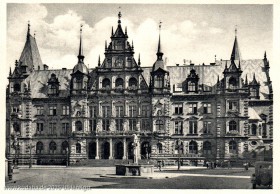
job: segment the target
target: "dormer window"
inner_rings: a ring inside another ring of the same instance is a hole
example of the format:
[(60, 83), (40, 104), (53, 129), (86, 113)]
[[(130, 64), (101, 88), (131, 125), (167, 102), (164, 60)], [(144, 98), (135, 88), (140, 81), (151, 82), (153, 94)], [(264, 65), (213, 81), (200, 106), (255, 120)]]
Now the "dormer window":
[(155, 78), (155, 88), (162, 88), (163, 86), (163, 82), (164, 84), (163, 80), (164, 80), (162, 75), (156, 75)]
[(228, 84), (228, 88), (231, 89), (236, 89), (238, 87), (238, 83), (236, 79), (237, 78), (231, 77), (229, 80)]
[(193, 69), (192, 69), (186, 80), (187, 86), (187, 92), (193, 92), (197, 93), (198, 91), (198, 83), (199, 77), (197, 73), (196, 75), (196, 71)]
[(59, 83), (58, 79), (55, 74), (51, 74), (51, 76), (48, 82), (48, 94), (51, 95), (58, 95), (59, 87)]
[(75, 80), (74, 85), (74, 89), (78, 90), (82, 89), (82, 77), (76, 77)]
[(252, 82), (250, 82), (249, 86), (250, 98), (258, 99), (260, 98), (259, 94), (259, 90), (260, 86), (259, 81), (258, 83), (256, 79), (254, 74)]
[(15, 83), (14, 86), (14, 91), (16, 92), (20, 92), (21, 90), (21, 85), (19, 83)]
[(196, 92), (196, 83), (192, 81), (189, 81), (188, 84), (188, 91), (191, 92)]

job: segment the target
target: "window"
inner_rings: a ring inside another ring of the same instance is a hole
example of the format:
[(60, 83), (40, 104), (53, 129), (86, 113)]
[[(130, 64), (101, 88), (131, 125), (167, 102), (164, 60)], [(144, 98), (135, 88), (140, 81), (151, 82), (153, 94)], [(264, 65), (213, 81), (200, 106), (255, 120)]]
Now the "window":
[(136, 130), (136, 128), (137, 120), (135, 119), (129, 119), (129, 130), (132, 131)]
[(211, 103), (204, 103), (203, 106), (203, 110), (204, 114), (207, 114), (212, 112), (211, 109)]
[(183, 134), (183, 121), (175, 121), (175, 134)]
[(116, 111), (116, 117), (123, 117), (124, 115), (124, 107), (121, 105), (120, 107), (119, 105), (115, 107)]
[(52, 141), (51, 141), (49, 145), (49, 150), (50, 154), (55, 154), (56, 148), (56, 143)]
[(82, 80), (83, 82), (82, 77), (76, 77), (75, 80), (74, 85), (74, 89), (79, 90), (79, 89), (83, 89), (82, 84), (83, 86), (82, 82)]
[(142, 116), (145, 117), (149, 117), (150, 115), (150, 105), (142, 105)]
[(183, 114), (183, 104), (174, 104), (174, 113), (177, 114)]
[(49, 110), (49, 114), (54, 116), (58, 113), (57, 112), (56, 110), (57, 110), (56, 106), (50, 106)]
[(44, 111), (44, 107), (42, 106), (38, 106), (37, 109), (37, 113), (35, 114), (39, 115), (43, 115)]
[(234, 141), (230, 141), (229, 144), (229, 153), (236, 154), (237, 152), (237, 143)]
[(75, 127), (76, 131), (82, 131), (83, 129), (83, 125), (81, 121), (76, 121), (75, 123)]
[(197, 121), (189, 121), (189, 134), (197, 134)]
[(102, 122), (102, 127), (103, 131), (109, 131), (110, 129), (109, 130), (110, 126), (110, 120), (108, 119), (103, 119)]
[(257, 125), (256, 124), (252, 124), (251, 127), (251, 134), (256, 136), (257, 134)]
[(50, 84), (49, 87), (48, 93), (51, 94), (57, 94), (57, 86), (53, 84)]
[(177, 140), (175, 146), (175, 154), (183, 154), (184, 148), (183, 142), (179, 140)]
[(106, 79), (103, 79), (102, 84), (102, 88), (107, 88), (108, 90), (111, 86), (111, 83), (109, 79), (108, 78), (104, 78)]
[(133, 87), (137, 87), (138, 83), (136, 78), (133, 77), (129, 79), (129, 86), (131, 87), (135, 86)]
[(64, 135), (68, 135), (69, 131), (69, 123), (62, 123), (62, 134)]
[(90, 132), (96, 132), (97, 120), (95, 119), (91, 120), (89, 120), (89, 124)]
[(162, 154), (162, 145), (163, 144), (159, 143), (157, 145), (157, 152), (158, 154)]
[(123, 119), (116, 119), (116, 130), (119, 131), (123, 131)]
[(190, 103), (189, 106), (189, 113), (192, 114), (197, 114), (197, 103)]
[(230, 101), (228, 102), (229, 108), (229, 110), (236, 111), (238, 111), (238, 102), (236, 101)]
[(62, 107), (62, 114), (65, 115), (69, 115), (69, 106), (65, 105), (63, 106)]
[(211, 154), (211, 143), (207, 141), (206, 140), (203, 144), (203, 153), (207, 155), (207, 154)]
[(13, 106), (12, 109), (13, 114), (14, 113), (18, 113), (20, 111), (20, 107), (18, 106)]
[(262, 123), (262, 128), (263, 126), (262, 131), (262, 137), (265, 138), (267, 137), (267, 127), (266, 123)]
[(37, 141), (36, 148), (36, 153), (38, 154), (42, 154), (43, 152), (43, 143), (39, 141), (38, 143)]
[(196, 83), (192, 81), (189, 81), (188, 84), (188, 91), (191, 92), (196, 92)]
[(69, 145), (67, 141), (64, 141), (61, 146), (62, 149), (61, 150), (62, 154), (66, 154), (67, 153), (67, 149), (69, 149)]
[(164, 130), (164, 124), (162, 120), (156, 120), (156, 131), (160, 131)]
[(105, 117), (110, 117), (111, 115), (111, 110), (110, 106), (102, 106), (102, 115), (105, 119)]
[(136, 109), (136, 105), (129, 105), (129, 116), (132, 117), (136, 117), (137, 115)]
[(229, 89), (236, 89), (238, 84), (236, 78), (232, 77), (229, 79)]
[(19, 133), (20, 133), (20, 125), (18, 123), (14, 123), (13, 126), (14, 132)]
[(155, 78), (155, 88), (162, 88), (163, 86), (163, 78), (165, 78), (161, 75), (156, 75)]
[(49, 133), (50, 135), (54, 135), (56, 132), (56, 123), (49, 123)]
[(250, 96), (257, 97), (255, 96), (259, 96), (258, 95), (257, 89), (253, 88), (251, 88), (250, 91)]
[(42, 134), (43, 132), (43, 123), (37, 123), (36, 125), (37, 127), (36, 128), (37, 134)]
[(76, 153), (81, 153), (81, 145), (82, 144), (78, 143), (76, 145)]
[(117, 78), (115, 82), (115, 87), (118, 88), (122, 89), (124, 84), (124, 82), (122, 78)]
[(192, 140), (189, 144), (189, 153), (196, 154), (197, 154), (197, 150), (198, 152), (197, 147), (197, 143), (193, 141)]
[(229, 131), (232, 131), (237, 130), (237, 123), (234, 121), (230, 121), (229, 124)]
[(206, 134), (210, 134), (211, 133), (211, 129), (212, 123), (209, 121), (204, 121), (203, 124), (204, 128), (203, 129), (203, 133)]
[(20, 92), (21, 90), (21, 85), (19, 83), (15, 83), (14, 86), (14, 91), (16, 92)]
[(89, 109), (89, 115), (91, 118), (96, 117), (97, 117), (97, 107), (90, 106)]
[(142, 119), (141, 122), (141, 130), (146, 130), (144, 131), (150, 130), (150, 120), (148, 119)]

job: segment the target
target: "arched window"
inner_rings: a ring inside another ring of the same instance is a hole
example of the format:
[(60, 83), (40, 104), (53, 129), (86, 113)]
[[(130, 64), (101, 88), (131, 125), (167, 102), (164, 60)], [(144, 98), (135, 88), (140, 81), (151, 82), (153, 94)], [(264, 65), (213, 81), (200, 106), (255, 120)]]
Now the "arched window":
[(54, 154), (56, 150), (56, 143), (52, 141), (51, 141), (49, 145), (49, 150), (50, 154)]
[(61, 146), (62, 149), (61, 150), (62, 154), (66, 154), (67, 150), (68, 148), (69, 150), (69, 145), (67, 141), (64, 141)]
[(83, 128), (82, 123), (81, 121), (76, 121), (75, 124), (76, 131), (82, 131)]
[(14, 132), (16, 133), (20, 133), (20, 125), (18, 123), (14, 123), (13, 126)]
[(162, 153), (162, 145), (163, 144), (159, 143), (157, 145), (157, 153), (160, 154)]
[(19, 83), (15, 83), (14, 86), (14, 91), (16, 92), (20, 92), (21, 90), (21, 85)]
[(104, 78), (106, 79), (103, 79), (102, 83), (102, 87), (105, 88), (110, 88), (111, 87), (111, 83), (109, 79), (108, 78)]
[(198, 152), (197, 147), (197, 143), (193, 141), (192, 140), (189, 144), (189, 153), (197, 154), (197, 150)]
[(42, 154), (43, 150), (43, 143), (39, 141), (38, 143), (37, 141), (36, 148), (36, 153), (38, 154)]
[(157, 120), (156, 123), (156, 131), (162, 131), (163, 129), (163, 125), (164, 125), (162, 120)]
[(237, 130), (237, 123), (234, 121), (230, 121), (229, 124), (229, 131), (232, 131)]
[(133, 77), (129, 79), (129, 86), (132, 87), (137, 87), (138, 83), (136, 78)]
[(232, 77), (229, 79), (229, 88), (232, 89), (236, 89), (237, 87), (237, 82), (236, 78)]
[(123, 88), (124, 82), (122, 78), (117, 78), (115, 82), (115, 87), (118, 88)]
[(229, 144), (229, 153), (236, 154), (237, 152), (237, 143), (234, 141), (230, 141)]
[(81, 145), (82, 144), (78, 143), (76, 145), (76, 153), (81, 153)]
[(203, 153), (206, 154), (211, 154), (211, 143), (207, 141), (206, 140), (203, 144)]
[(253, 135), (257, 135), (257, 125), (256, 124), (252, 124), (251, 127), (251, 134)]
[(162, 88), (163, 86), (163, 76), (162, 75), (158, 75), (156, 76), (155, 77), (155, 88)]

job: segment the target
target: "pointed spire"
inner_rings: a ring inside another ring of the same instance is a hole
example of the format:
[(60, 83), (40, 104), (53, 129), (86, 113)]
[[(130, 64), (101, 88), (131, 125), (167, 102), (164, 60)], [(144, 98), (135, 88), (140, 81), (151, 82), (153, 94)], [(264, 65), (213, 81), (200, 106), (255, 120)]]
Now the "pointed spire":
[(160, 37), (161, 33), (161, 26), (162, 22), (160, 20), (159, 25), (159, 39), (158, 43), (157, 58), (158, 60), (162, 60), (162, 56), (163, 54), (161, 50), (161, 41)]
[(79, 49), (79, 53), (77, 57), (78, 57), (78, 61), (81, 62), (83, 62), (84, 58), (83, 54), (83, 50), (82, 37), (82, 29), (83, 25), (81, 25), (80, 28), (80, 42)]
[(113, 27), (112, 25), (111, 36), (113, 36), (114, 32), (113, 31)]
[(246, 87), (248, 84), (247, 74), (246, 73), (245, 82)]
[(267, 59), (267, 55), (265, 50), (264, 57), (264, 59)]
[(100, 56), (99, 54), (98, 62), (98, 66), (99, 68), (101, 64), (100, 61)]
[(132, 41), (132, 47), (130, 48), (134, 49), (133, 40)]
[(138, 64), (140, 67), (141, 63), (140, 58), (140, 54), (139, 52), (138, 60)]
[(125, 28), (125, 35), (127, 35), (127, 25)]
[(225, 70), (229, 69), (228, 68), (227, 65), (227, 61), (226, 59)]
[(10, 70), (9, 75), (10, 77), (12, 75), (12, 71), (10, 66)]
[(235, 38), (233, 47), (231, 56), (231, 60), (240, 60), (241, 56), (240, 58), (239, 46), (238, 48), (237, 33), (237, 27), (235, 27)]
[(105, 40), (105, 52), (107, 49), (107, 40)]
[(28, 21), (28, 25), (27, 34), (27, 40), (29, 38), (30, 34), (30, 21)]

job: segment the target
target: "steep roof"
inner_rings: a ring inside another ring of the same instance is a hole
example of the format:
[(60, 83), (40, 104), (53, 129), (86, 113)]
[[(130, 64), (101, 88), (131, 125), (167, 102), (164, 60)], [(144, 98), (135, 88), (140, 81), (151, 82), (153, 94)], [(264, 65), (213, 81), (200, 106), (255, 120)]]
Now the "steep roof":
[(231, 55), (231, 60), (240, 60), (241, 59), (238, 43), (237, 36), (235, 36), (234, 44), (233, 47)]

